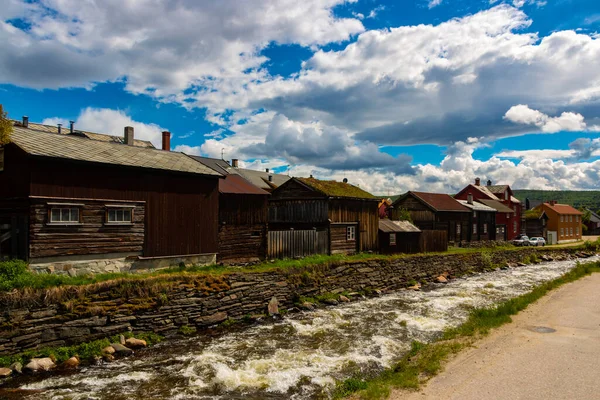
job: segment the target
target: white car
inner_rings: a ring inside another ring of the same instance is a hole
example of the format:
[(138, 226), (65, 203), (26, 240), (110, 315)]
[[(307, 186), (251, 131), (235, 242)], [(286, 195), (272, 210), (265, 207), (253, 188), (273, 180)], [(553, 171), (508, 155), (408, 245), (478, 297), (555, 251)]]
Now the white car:
[(530, 246), (545, 246), (546, 244), (546, 242), (544, 238), (542, 237), (533, 237), (529, 239), (529, 242)]

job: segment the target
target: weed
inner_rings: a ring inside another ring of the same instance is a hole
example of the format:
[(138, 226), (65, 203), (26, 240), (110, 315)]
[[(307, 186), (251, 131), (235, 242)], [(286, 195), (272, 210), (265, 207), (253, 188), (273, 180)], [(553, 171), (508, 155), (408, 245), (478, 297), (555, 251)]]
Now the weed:
[(180, 334), (187, 335), (191, 335), (195, 333), (196, 333), (197, 329), (194, 327), (186, 325), (184, 325), (180, 327), (178, 331)]

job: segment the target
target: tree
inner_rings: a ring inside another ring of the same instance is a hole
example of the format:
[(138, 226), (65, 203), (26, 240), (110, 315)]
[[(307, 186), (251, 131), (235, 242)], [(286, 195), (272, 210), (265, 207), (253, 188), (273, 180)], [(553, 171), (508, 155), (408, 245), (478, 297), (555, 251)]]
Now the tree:
[(412, 223), (411, 213), (405, 208), (400, 208), (398, 211), (398, 216), (399, 220), (402, 220), (407, 221)]
[(10, 143), (11, 133), (12, 133), (13, 125), (7, 114), (3, 109), (2, 103), (0, 106), (0, 146)]

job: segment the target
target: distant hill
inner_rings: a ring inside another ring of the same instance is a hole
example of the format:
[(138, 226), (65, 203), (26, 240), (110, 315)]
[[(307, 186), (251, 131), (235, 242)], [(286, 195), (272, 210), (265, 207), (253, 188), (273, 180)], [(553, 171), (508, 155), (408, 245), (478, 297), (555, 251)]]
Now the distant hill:
[(600, 191), (555, 191), (533, 190), (513, 190), (514, 194), (520, 201), (525, 202), (526, 197), (532, 201), (546, 201), (555, 200), (559, 203), (568, 204), (578, 208), (582, 206), (592, 209), (594, 211), (600, 210)]

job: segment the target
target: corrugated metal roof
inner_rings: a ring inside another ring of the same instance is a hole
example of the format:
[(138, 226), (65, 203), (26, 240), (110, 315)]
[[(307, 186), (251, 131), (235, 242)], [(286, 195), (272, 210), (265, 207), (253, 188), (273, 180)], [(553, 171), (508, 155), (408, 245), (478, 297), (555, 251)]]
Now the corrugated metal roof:
[(483, 203), (483, 204), (495, 209), (499, 212), (509, 213), (513, 213), (515, 211), (502, 203), (496, 200), (483, 199), (479, 199), (475, 201), (477, 201)]
[[(124, 136), (112, 135), (79, 130), (80, 129), (74, 129), (74, 135), (83, 136), (95, 140), (124, 144)], [(28, 129), (36, 130), (42, 132), (58, 134), (58, 128), (57, 126), (28, 122)], [(150, 148), (155, 148), (155, 146), (149, 141), (134, 139), (134, 146)], [(63, 126), (61, 130), (61, 134), (70, 135), (70, 127)], [(23, 128), (20, 121), (13, 120), (14, 124)]]
[(299, 181), (315, 190), (324, 194), (330, 197), (338, 197), (360, 199), (379, 200), (379, 199), (359, 187), (343, 182), (319, 180), (314, 178), (295, 178)]
[(252, 184), (240, 175), (234, 174), (229, 174), (223, 179), (219, 181), (219, 193), (236, 194), (241, 194), (264, 195), (270, 195), (270, 193), (259, 188)]
[(232, 168), (227, 161), (220, 159), (211, 158), (192, 155), (189, 155), (190, 157), (212, 169), (221, 174), (226, 175), (231, 173)]
[(469, 212), (469, 209), (465, 207), (450, 195), (446, 194), (419, 192), (408, 191), (407, 195), (411, 194), (418, 198), (422, 201), (427, 204), (432, 208), (437, 211), (467, 212)]
[(14, 126), (10, 141), (31, 155), (99, 163), (171, 171), (216, 176), (222, 175), (182, 153), (154, 149), (94, 140), (77, 136), (47, 133), (21, 127)]
[(394, 221), (387, 219), (381, 219), (379, 222), (379, 230), (386, 233), (401, 232), (415, 232), (417, 233), (422, 231), (414, 225), (408, 221)]
[[(254, 185), (260, 188), (265, 190), (270, 191), (288, 181), (291, 177), (287, 175), (277, 174), (271, 172), (251, 170), (250, 169), (236, 168), (236, 171)], [(269, 181), (269, 176), (273, 177), (271, 181)]]
[(469, 204), (467, 200), (456, 200), (458, 201), (463, 205), (471, 209), (476, 211), (491, 212), (496, 212), (497, 210), (493, 208), (480, 203), (478, 203), (475, 201), (471, 204)]
[(545, 206), (553, 210), (559, 214), (574, 215), (582, 215), (583, 213), (573, 207), (569, 205), (563, 204), (558, 204), (552, 205), (548, 203), (544, 203)]

